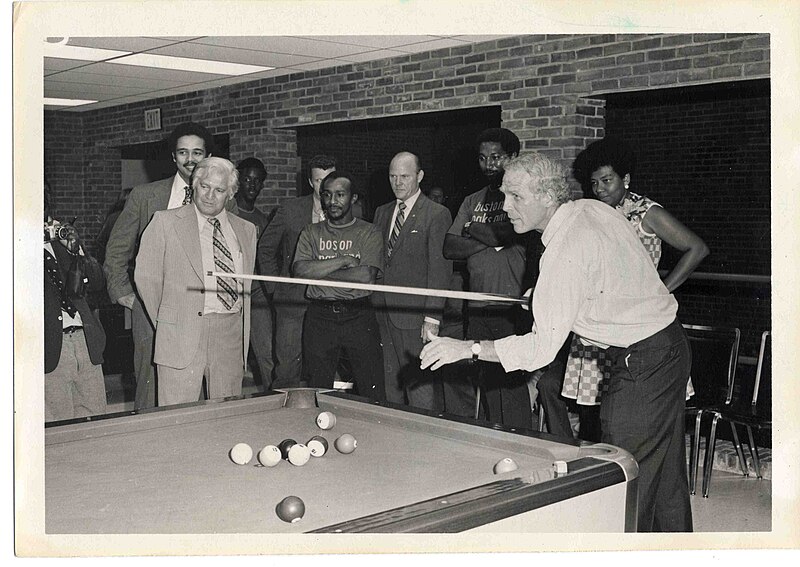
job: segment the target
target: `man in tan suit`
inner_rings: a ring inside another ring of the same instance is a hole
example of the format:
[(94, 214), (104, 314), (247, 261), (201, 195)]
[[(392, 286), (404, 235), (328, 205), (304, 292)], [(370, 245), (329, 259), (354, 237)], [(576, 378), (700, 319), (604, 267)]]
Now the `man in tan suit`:
[(155, 324), (155, 361), (158, 371), (158, 406), (197, 401), (202, 397), (204, 379), (207, 399), (240, 395), (249, 340), (250, 281), (206, 275), (210, 271), (252, 274), (255, 260), (256, 230), (255, 225), (225, 211), (226, 203), (233, 199), (238, 186), (237, 172), (233, 164), (224, 158), (208, 157), (195, 166), (192, 178), (193, 202), (179, 208), (156, 212), (142, 236), (140, 250), (136, 260), (135, 281), (148, 315)]
[(207, 129), (198, 123), (187, 122), (177, 126), (167, 140), (177, 171), (175, 176), (134, 187), (110, 233), (106, 249), (104, 265), (108, 293), (111, 301), (131, 310), (131, 318), (134, 354), (134, 368), (136, 379), (135, 409), (146, 409), (156, 405), (156, 380), (153, 362), (153, 323), (146, 315), (140, 296), (134, 288), (132, 264), (137, 255), (140, 237), (156, 211), (178, 208), (191, 201), (190, 178), (196, 164), (213, 152), (213, 137)]

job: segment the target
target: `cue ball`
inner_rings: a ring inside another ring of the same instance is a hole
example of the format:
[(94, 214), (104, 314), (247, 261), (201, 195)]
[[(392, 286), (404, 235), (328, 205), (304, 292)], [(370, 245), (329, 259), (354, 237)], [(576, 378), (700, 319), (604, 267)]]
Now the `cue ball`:
[(306, 445), (297, 443), (289, 448), (288, 453), (288, 461), (295, 466), (301, 466), (305, 464), (309, 461), (311, 455), (311, 451)]
[(259, 452), (257, 457), (260, 464), (266, 467), (275, 467), (281, 460), (281, 453), (279, 448), (273, 445), (267, 445)]
[(276, 508), (276, 513), (281, 520), (290, 523), (294, 523), (300, 520), (303, 516), (305, 512), (305, 506), (303, 501), (299, 497), (293, 496), (288, 496), (279, 503)]
[(496, 463), (493, 470), (495, 474), (500, 474), (510, 472), (518, 469), (518, 465), (513, 459), (509, 458), (504, 458)]
[(324, 430), (328, 430), (333, 428), (336, 423), (336, 416), (331, 412), (323, 412), (318, 415), (316, 419), (316, 423), (318, 427)]
[(352, 453), (356, 449), (357, 445), (357, 440), (350, 434), (344, 434), (335, 440), (335, 447), (340, 453), (347, 454)]
[(313, 457), (320, 457), (324, 456), (328, 449), (328, 442), (324, 437), (320, 436), (314, 436), (306, 444), (310, 450)]
[(229, 456), (234, 463), (241, 465), (247, 464), (253, 458), (253, 451), (251, 447), (245, 443), (237, 443), (230, 451)]
[(292, 439), (285, 439), (278, 445), (281, 455), (282, 459), (288, 459), (289, 449), (298, 442)]

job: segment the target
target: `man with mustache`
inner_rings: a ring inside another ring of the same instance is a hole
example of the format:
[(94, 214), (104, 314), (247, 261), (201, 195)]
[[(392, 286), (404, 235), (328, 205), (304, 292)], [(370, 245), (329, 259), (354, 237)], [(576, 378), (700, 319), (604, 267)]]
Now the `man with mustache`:
[[(153, 362), (153, 323), (149, 320), (133, 282), (134, 260), (138, 254), (140, 238), (155, 212), (180, 207), (191, 202), (192, 194), (190, 179), (195, 166), (203, 159), (212, 154), (213, 138), (209, 131), (200, 124), (189, 122), (178, 125), (168, 138), (169, 148), (178, 172), (172, 177), (134, 187), (109, 236), (104, 265), (108, 293), (112, 302), (118, 303), (131, 311), (132, 333), (134, 348), (134, 368), (136, 379), (135, 409), (145, 409), (156, 406), (156, 380)], [(225, 206), (230, 209), (235, 207), (235, 202), (231, 201)]]
[[(303, 332), (303, 376), (311, 387), (331, 388), (341, 352), (347, 355), (359, 395), (378, 401), (385, 400), (383, 361), (378, 325), (370, 299), (371, 291), (318, 286), (308, 286), (306, 296), (310, 301), (305, 317)], [(353, 216), (352, 206), (358, 199), (352, 177), (342, 171), (333, 171), (321, 183), (320, 198), (326, 221), (308, 224), (299, 235), (292, 270), (295, 277), (374, 284), (383, 271), (383, 236), (377, 227)]]

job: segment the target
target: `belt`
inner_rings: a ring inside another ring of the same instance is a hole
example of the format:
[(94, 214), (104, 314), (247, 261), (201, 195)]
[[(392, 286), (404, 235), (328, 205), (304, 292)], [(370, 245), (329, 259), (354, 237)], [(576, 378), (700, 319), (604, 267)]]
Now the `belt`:
[(72, 334), (78, 331), (82, 331), (84, 327), (80, 326), (68, 326), (70, 327), (63, 328), (63, 333), (66, 334)]
[(352, 300), (312, 300), (312, 305), (328, 310), (336, 314), (340, 314), (363, 309), (363, 307), (369, 304), (369, 296), (364, 297)]

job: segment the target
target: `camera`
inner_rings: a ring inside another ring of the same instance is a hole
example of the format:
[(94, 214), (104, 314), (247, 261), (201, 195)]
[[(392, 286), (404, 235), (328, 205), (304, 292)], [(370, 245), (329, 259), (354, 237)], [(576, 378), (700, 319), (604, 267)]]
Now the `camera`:
[(55, 221), (44, 224), (44, 241), (46, 242), (66, 239), (69, 234), (70, 225), (57, 223), (59, 222)]

